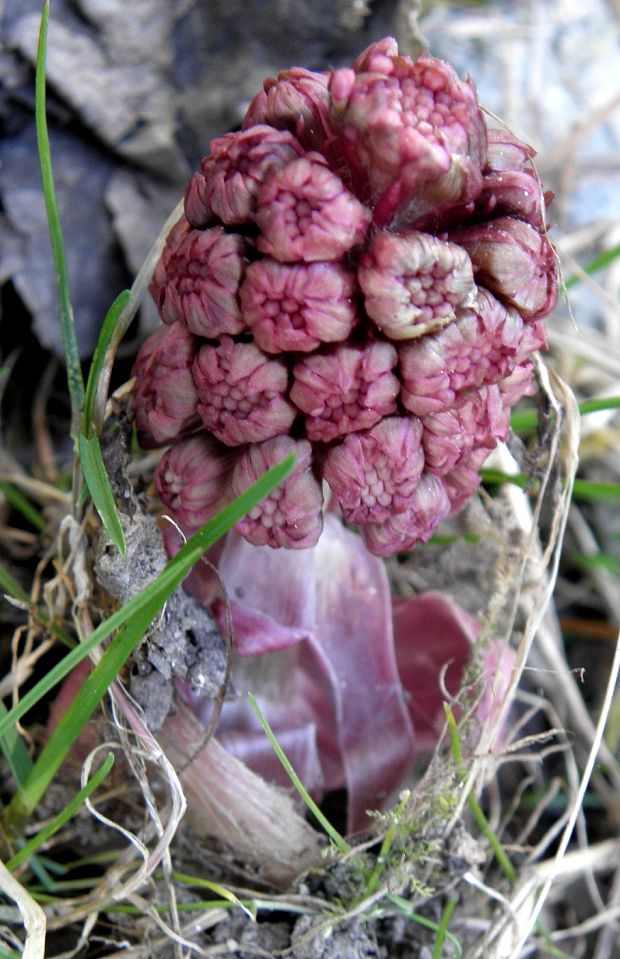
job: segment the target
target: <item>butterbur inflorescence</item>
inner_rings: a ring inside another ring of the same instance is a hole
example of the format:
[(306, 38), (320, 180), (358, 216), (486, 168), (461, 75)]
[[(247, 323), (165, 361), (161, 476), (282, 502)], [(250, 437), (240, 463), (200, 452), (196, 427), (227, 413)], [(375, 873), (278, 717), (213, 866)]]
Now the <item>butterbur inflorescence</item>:
[(150, 288), (165, 326), (145, 342), (136, 361), (134, 407), (139, 436), (146, 446), (174, 444), (157, 470), (156, 484), (165, 506), (194, 529), (292, 448), (299, 454), (296, 469), (280, 488), (236, 527), (251, 544), (303, 548), (316, 543), (322, 531), (324, 480), (348, 521), (357, 524), (369, 550), (385, 556), (428, 538), (445, 516), (459, 511), (478, 485), (478, 468), (509, 427), (509, 409), (532, 385), (531, 353), (546, 344), (541, 320), (553, 308), (556, 296), (556, 261), (545, 231), (546, 196), (531, 166), (533, 150), (503, 130), (487, 130), (472, 81), (461, 81), (448, 64), (425, 55), (415, 62), (398, 54), (396, 42), (389, 38), (369, 46), (349, 68), (317, 74), (297, 67), (268, 80), (248, 108), (241, 130), (216, 139), (186, 188), (185, 213), (169, 235)]

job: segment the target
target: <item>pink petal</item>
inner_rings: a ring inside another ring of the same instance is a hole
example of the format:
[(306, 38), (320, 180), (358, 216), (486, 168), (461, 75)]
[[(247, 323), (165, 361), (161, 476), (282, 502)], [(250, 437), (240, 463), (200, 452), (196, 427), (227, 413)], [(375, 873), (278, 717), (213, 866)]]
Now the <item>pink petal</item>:
[(253, 343), (237, 342), (224, 335), (218, 345), (203, 345), (197, 354), (193, 366), (193, 374), (198, 396), (197, 410), (206, 428), (225, 445), (232, 446), (261, 441), (280, 434), (288, 433), (298, 411), (286, 398), (289, 374), (286, 365), (280, 360), (269, 358)]
[(481, 181), (481, 169), (486, 153), (486, 130), (473, 85), (459, 80), (450, 65), (430, 57), (422, 57), (415, 62), (397, 55), (392, 44), (384, 43), (382, 48), (374, 46), (358, 58), (356, 70), (335, 71), (330, 82), (337, 134), (328, 144), (335, 163), (339, 157), (349, 166), (356, 193), (375, 206), (375, 223), (379, 226), (413, 223), (432, 209), (466, 203), (479, 193)]
[(192, 333), (209, 338), (218, 336), (223, 333), (234, 334), (245, 329), (239, 312), (238, 289), (242, 276), (248, 241), (238, 234), (227, 234), (220, 225), (208, 229), (188, 231), (176, 248), (169, 253), (163, 252), (166, 259), (165, 280), (157, 290), (156, 304), (165, 323), (182, 321)]
[(278, 74), (277, 78), (269, 78), (264, 81), (263, 88), (253, 99), (243, 120), (243, 130), (251, 129), (255, 124), (267, 124), (279, 130), (287, 129), (293, 132), (306, 149), (319, 149), (330, 129), (328, 82), (328, 74), (312, 72), (300, 67), (293, 67)]
[(297, 461), (292, 473), (267, 497), (234, 526), (250, 542), (257, 546), (284, 547), (290, 549), (303, 549), (316, 544), (322, 530), (322, 509), (323, 501), (321, 488), (313, 472), (312, 449), (306, 440), (295, 441), (289, 436), (278, 436), (260, 443), (251, 444), (242, 455), (235, 466), (232, 481), (232, 491), (235, 496), (239, 495), (250, 486), (271, 467), (275, 465), (291, 452), (295, 452)]
[(339, 177), (331, 171), (321, 154), (308, 153), (304, 158), (292, 162), (266, 180), (258, 195), (256, 221), (261, 233), (256, 245), (260, 251), (282, 262), (337, 260), (364, 239), (371, 217), (370, 213), (347, 189)]
[(172, 512), (176, 521), (188, 532), (195, 531), (220, 509), (230, 498), (230, 483), (235, 454), (207, 434), (201, 433), (177, 443), (166, 452), (156, 469), (154, 478), (156, 488), (164, 506)]
[(353, 297), (355, 275), (343, 265), (334, 263), (283, 264), (271, 259), (263, 259), (249, 265), (240, 293), (243, 320), (250, 328), (259, 347), (269, 353), (293, 351), (309, 352), (323, 343), (343, 341), (349, 335), (357, 318)]
[(369, 429), (384, 417), (396, 412), (396, 399), (400, 388), (398, 379), (392, 372), (397, 363), (397, 354), (393, 345), (383, 342), (373, 342), (364, 346), (346, 345), (302, 358), (293, 368), (294, 379), (289, 398), (306, 414), (305, 418), (306, 434), (310, 440), (327, 442), (353, 431)]
[(419, 416), (450, 409), (461, 392), (484, 385), (498, 382), (511, 372), (522, 356), (530, 352), (530, 337), (519, 314), (514, 308), (506, 307), (486, 290), (480, 288), (474, 307), (458, 314), (456, 321), (435, 333), (402, 345), (399, 350), (400, 367), (402, 383), (401, 401), (407, 409)]
[(487, 223), (450, 231), (450, 239), (459, 244), (470, 254), (474, 267), (476, 282), (487, 287), (496, 295), (516, 307), (524, 317), (538, 319), (548, 314), (555, 305), (557, 297), (557, 269), (554, 251), (546, 237), (528, 223), (514, 217), (504, 216)]
[(272, 126), (260, 125), (238, 132), (230, 133), (211, 142), (211, 154), (201, 160), (201, 174), (196, 174), (190, 183), (186, 197), (185, 209), (188, 219), (196, 226), (205, 226), (215, 215), (225, 224), (241, 224), (252, 219), (255, 211), (257, 193), (265, 178), (291, 161), (302, 156), (304, 151), (297, 140), (289, 132), (274, 130)]
[(386, 417), (369, 430), (349, 434), (339, 443), (328, 450), (324, 468), (324, 478), (337, 498), (346, 519), (352, 523), (382, 522), (395, 514), (404, 512), (409, 506), (423, 469), (424, 459), (421, 446), (422, 426), (416, 417), (394, 417)]
[(138, 353), (132, 372), (135, 379), (134, 393), (132, 402), (139, 442), (147, 448), (163, 445), (180, 436), (198, 424), (196, 407), (197, 397), (191, 372), (191, 368), (197, 347), (197, 341), (181, 323), (166, 327), (161, 327), (145, 340)]
[(457, 309), (472, 305), (475, 300), (475, 290), (471, 262), (466, 252), (459, 247), (430, 235), (412, 232), (397, 234), (382, 231), (374, 235), (368, 251), (362, 255), (358, 272), (359, 283), (364, 294), (366, 312), (383, 333), (390, 339), (402, 340), (419, 337), (454, 321)]
[(365, 544), (369, 551), (375, 555), (388, 557), (396, 553), (410, 550), (419, 542), (426, 542), (435, 531), (440, 523), (451, 512), (451, 505), (446, 485), (443, 479), (429, 472), (423, 472), (411, 496), (410, 503), (405, 511), (390, 516), (382, 523), (369, 523), (361, 527), (361, 533)]

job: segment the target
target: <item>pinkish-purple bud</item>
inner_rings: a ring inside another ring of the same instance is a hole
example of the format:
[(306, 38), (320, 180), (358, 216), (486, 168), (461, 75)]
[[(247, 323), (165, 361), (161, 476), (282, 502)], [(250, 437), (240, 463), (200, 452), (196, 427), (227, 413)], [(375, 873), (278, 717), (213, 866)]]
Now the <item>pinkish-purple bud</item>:
[(197, 341), (182, 324), (178, 323), (168, 327), (161, 327), (145, 340), (138, 353), (132, 372), (135, 382), (132, 406), (140, 444), (147, 449), (164, 445), (199, 424), (196, 409), (197, 396), (191, 372), (191, 368), (197, 347)]
[(416, 338), (454, 321), (456, 310), (472, 305), (476, 295), (470, 258), (465, 251), (456, 245), (427, 234), (414, 232), (394, 234), (383, 231), (373, 235), (369, 250), (362, 255), (358, 272), (359, 282), (365, 296), (365, 311), (387, 337), (398, 340)]
[(535, 391), (533, 380), (533, 365), (530, 360), (517, 365), (510, 374), (498, 383), (498, 386), (502, 395), (502, 399), (507, 408), (511, 407), (516, 403), (524, 396), (533, 395)]
[(510, 214), (525, 220), (539, 229), (544, 229), (546, 206), (550, 200), (551, 194), (544, 194), (541, 186), (532, 172), (526, 169), (484, 173), (481, 192), (476, 201), (476, 216), (485, 218), (502, 214)]
[(327, 442), (353, 431), (368, 429), (384, 417), (394, 413), (400, 385), (393, 371), (398, 359), (395, 347), (385, 342), (372, 342), (365, 346), (344, 345), (301, 359), (293, 368), (294, 381), (290, 393), (291, 400), (305, 413), (306, 434), (310, 440)]
[(506, 216), (484, 223), (451, 231), (450, 239), (459, 244), (469, 253), (473, 264), (476, 281), (516, 307), (525, 318), (541, 318), (549, 313), (554, 306), (557, 298), (556, 264), (554, 251), (546, 237), (528, 223), (514, 217)]
[(208, 201), (206, 180), (202, 172), (195, 172), (187, 184), (184, 195), (184, 208), (185, 216), (193, 228), (202, 229), (212, 223), (214, 217)]
[(171, 263), (178, 248), (186, 236), (191, 230), (191, 226), (186, 217), (182, 215), (167, 235), (164, 247), (157, 263), (148, 290), (158, 307), (168, 280), (168, 273)]
[(506, 439), (509, 427), (509, 414), (504, 404), (500, 388), (497, 384), (459, 394), (452, 409), (437, 413), (432, 413), (422, 418), (424, 428), (422, 441), (427, 469), (439, 475), (447, 473), (459, 465), (473, 450), (486, 449), (488, 454), (495, 446), (498, 439)]
[(416, 417), (391, 416), (383, 419), (369, 430), (347, 434), (341, 443), (329, 448), (324, 465), (324, 477), (338, 501), (346, 519), (353, 523), (383, 522), (396, 513), (404, 512), (409, 506), (424, 465), (424, 457), (421, 446), (422, 425)]
[(529, 145), (523, 142), (503, 128), (489, 128), (487, 132), (487, 152), (484, 173), (491, 172), (512, 171), (526, 168), (536, 154), (535, 150)]
[(415, 62), (391, 52), (393, 47), (384, 44), (384, 48), (372, 47), (358, 58), (358, 70), (337, 71), (331, 76), (330, 87), (339, 134), (330, 143), (330, 153), (341, 156), (349, 166), (356, 193), (373, 203), (377, 226), (414, 222), (434, 208), (466, 203), (479, 193), (481, 181), (481, 169), (486, 157), (486, 130), (472, 83), (460, 80), (447, 63), (425, 56)]
[(256, 222), (262, 234), (256, 242), (260, 251), (282, 262), (336, 260), (363, 241), (371, 218), (370, 212), (347, 190), (339, 176), (331, 171), (325, 159), (318, 153), (310, 153), (268, 177), (258, 194)]
[(187, 533), (195, 531), (220, 509), (230, 498), (230, 480), (236, 454), (205, 433), (201, 432), (176, 444), (165, 453), (155, 472), (155, 485), (164, 506), (172, 511), (175, 519)]
[(261, 441), (289, 431), (296, 414), (295, 408), (285, 397), (288, 386), (288, 369), (282, 361), (266, 357), (254, 343), (236, 342), (231, 337), (223, 336), (219, 345), (202, 345), (194, 361), (193, 374), (198, 396), (198, 411), (204, 424), (220, 441), (229, 446)]
[(290, 130), (306, 149), (320, 149), (330, 129), (329, 110), (328, 74), (312, 72), (300, 67), (295, 67), (279, 73), (277, 79), (271, 78), (264, 81), (263, 90), (254, 97), (243, 120), (243, 129), (245, 130), (257, 124), (266, 124), (279, 130)]
[(227, 234), (220, 225), (204, 230), (190, 230), (170, 255), (166, 266), (165, 281), (158, 290), (156, 301), (161, 317), (166, 324), (180, 320), (195, 334), (209, 338), (241, 332), (244, 328), (239, 309), (238, 294), (248, 242), (239, 234)]
[(355, 74), (368, 72), (383, 73), (388, 73), (391, 69), (391, 58), (399, 56), (398, 44), (395, 38), (388, 36), (371, 44), (356, 57), (352, 64), (352, 69)]
[(450, 515), (456, 515), (471, 498), (480, 485), (481, 480), (479, 470), (489, 455), (490, 451), (486, 446), (476, 449), (472, 449), (458, 464), (455, 468), (446, 473), (441, 477), (450, 501)]
[(307, 352), (315, 349), (322, 343), (338, 342), (347, 338), (357, 318), (352, 299), (355, 283), (355, 276), (342, 265), (334, 263), (283, 264), (271, 259), (263, 259), (249, 265), (240, 293), (243, 320), (252, 331), (256, 343), (268, 353), (294, 351)]
[(215, 215), (225, 224), (240, 224), (251, 220), (255, 212), (257, 192), (266, 178), (272, 173), (305, 154), (302, 147), (290, 132), (276, 130), (269, 126), (261, 125), (239, 132), (230, 133), (211, 142), (211, 154), (201, 161), (201, 174), (195, 174), (188, 186), (185, 208), (188, 219), (196, 226), (206, 226)]
[(447, 491), (442, 479), (430, 473), (424, 472), (421, 476), (412, 494), (408, 508), (403, 512), (391, 515), (384, 523), (372, 523), (362, 526), (360, 530), (363, 540), (371, 553), (381, 556), (390, 556), (398, 552), (412, 549), (416, 543), (428, 540), (443, 519), (449, 515), (451, 506)]
[(323, 525), (322, 511), (323, 499), (320, 485), (314, 475), (312, 467), (312, 447), (308, 441), (295, 441), (289, 436), (280, 436), (263, 442), (250, 445), (242, 455), (235, 468), (232, 481), (232, 493), (237, 496), (254, 483), (271, 467), (275, 465), (291, 452), (295, 452), (297, 461), (292, 473), (264, 500), (250, 511), (248, 515), (236, 524), (235, 528), (244, 538), (254, 545), (267, 545), (271, 547), (304, 548), (315, 545), (319, 538)]
[[(455, 322), (420, 340), (403, 344), (399, 349), (400, 368), (402, 384), (401, 401), (406, 408), (418, 416), (450, 409), (461, 391), (497, 382), (511, 372), (524, 350), (526, 334), (523, 321), (516, 309), (504, 306), (486, 290), (481, 287), (474, 307), (459, 314)], [(526, 355), (532, 352), (528, 336)]]

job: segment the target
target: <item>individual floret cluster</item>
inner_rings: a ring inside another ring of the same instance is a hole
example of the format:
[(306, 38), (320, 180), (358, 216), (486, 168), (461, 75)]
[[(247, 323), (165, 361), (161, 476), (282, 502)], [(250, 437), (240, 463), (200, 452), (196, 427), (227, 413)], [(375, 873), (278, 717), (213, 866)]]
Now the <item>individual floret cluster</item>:
[(328, 485), (346, 520), (359, 526), (369, 550), (384, 556), (428, 538), (444, 517), (461, 509), (478, 485), (478, 469), (509, 426), (509, 408), (531, 388), (531, 353), (546, 344), (542, 321), (556, 300), (556, 261), (545, 231), (546, 196), (531, 166), (533, 150), (503, 130), (487, 129), (471, 81), (461, 81), (447, 63), (425, 56), (415, 61), (400, 55), (393, 39), (373, 44), (349, 68), (317, 74), (296, 67), (266, 81), (248, 109), (241, 130), (216, 139), (186, 188), (185, 213), (170, 233), (150, 287), (165, 325), (145, 342), (136, 361), (134, 408), (139, 437), (144, 446), (170, 445), (155, 473), (161, 499), (186, 529), (193, 530), (291, 450), (298, 454), (294, 474), (236, 527), (252, 544), (303, 548), (315, 544), (322, 529), (323, 481)]

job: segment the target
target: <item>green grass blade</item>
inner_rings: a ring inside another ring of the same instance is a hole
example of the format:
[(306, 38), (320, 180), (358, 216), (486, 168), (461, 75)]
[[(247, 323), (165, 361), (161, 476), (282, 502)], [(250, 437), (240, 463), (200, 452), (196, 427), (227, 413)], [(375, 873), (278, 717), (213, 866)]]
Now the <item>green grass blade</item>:
[(508, 483), (519, 486), (520, 488), (525, 489), (527, 485), (527, 478), (522, 474), (509, 474), (497, 469), (485, 468), (479, 470), (482, 481), (490, 485), (499, 485), (503, 483)]
[(41, 532), (45, 530), (47, 525), (45, 520), (39, 510), (17, 489), (10, 483), (0, 480), (0, 491), (4, 496), (8, 504), (23, 516), (37, 531)]
[(247, 914), (250, 919), (255, 920), (257, 912), (255, 903), (250, 906), (245, 903), (237, 897), (235, 893), (218, 883), (198, 877), (182, 873), (172, 872), (172, 879), (188, 886), (202, 888), (206, 889), (223, 899), (234, 905), (238, 906)]
[(114, 756), (110, 752), (101, 766), (58, 815), (48, 823), (13, 856), (7, 861), (6, 865), (9, 870), (14, 870), (36, 852), (36, 850), (69, 821), (88, 797), (95, 791), (109, 773), (114, 763)]
[(433, 948), (431, 959), (441, 959), (443, 950), (443, 945), (448, 935), (448, 926), (458, 900), (455, 898), (451, 898), (447, 902), (442, 914)]
[[(19, 789), (26, 780), (32, 768), (32, 762), (23, 741), (14, 725), (4, 734), (0, 738), (0, 746), (16, 783)], [(0, 717), (7, 716), (8, 710), (0, 699)]]
[(84, 387), (78, 352), (62, 231), (56, 198), (46, 115), (46, 79), (45, 75), (49, 13), (49, 0), (43, 1), (37, 52), (35, 87), (35, 120), (40, 171), (58, 290), (62, 336), (67, 369), (68, 385), (72, 411), (72, 434), (75, 438), (79, 430), (84, 398)]
[[(608, 397), (608, 398), (585, 400), (578, 404), (578, 408), (580, 415), (586, 415), (592, 413), (606, 411), (620, 408), (620, 397)], [(526, 432), (535, 429), (538, 423), (538, 414), (536, 410), (529, 409), (515, 411), (511, 417), (511, 429), (516, 432)]]
[(131, 299), (131, 290), (124, 290), (116, 298), (109, 308), (103, 322), (89, 370), (84, 402), (83, 431), (87, 437), (90, 437), (93, 428), (97, 431), (101, 429), (102, 423), (93, 423), (95, 399), (99, 382), (109, 360), (108, 353), (114, 341), (114, 335), (118, 319)]
[(0, 588), (3, 592), (22, 603), (26, 604), (30, 604), (30, 597), (13, 576), (0, 563)]
[(286, 755), (279, 744), (269, 724), (252, 694), (248, 693), (248, 700), (269, 741), (274, 752), (290, 779), (292, 784), (307, 807), (312, 813), (340, 852), (345, 853), (350, 852), (350, 847), (341, 835), (324, 815), (307, 791)]
[[(438, 934), (441, 927), (441, 925), (434, 921), (413, 911), (411, 904), (403, 898), (395, 894), (388, 894), (387, 899), (397, 907), (399, 911), (412, 921), (421, 926)], [(451, 933), (446, 930), (444, 936), (452, 945), (456, 959), (461, 959), (463, 954), (461, 945), (457, 938)]]
[(616, 484), (599, 482), (594, 482), (581, 479), (575, 479), (573, 489), (573, 499), (585, 502), (612, 502), (620, 498), (620, 485)]
[[(587, 502), (612, 502), (620, 498), (620, 484), (605, 483), (579, 479), (575, 479), (573, 485), (573, 500)], [(482, 481), (490, 485), (498, 485), (504, 483), (508, 483), (519, 486), (522, 490), (528, 487), (528, 478), (522, 474), (509, 474), (499, 470), (484, 468), (479, 471)]]
[(30, 690), (23, 697), (0, 722), (0, 737), (24, 715), (98, 645), (108, 636), (151, 603), (154, 595), (162, 603), (161, 596), (169, 595), (204, 553), (231, 527), (272, 491), (292, 470), (296, 460), (295, 455), (291, 453), (279, 463), (272, 467), (249, 488), (225, 507), (198, 531), (189, 540), (168, 563), (160, 575), (142, 591), (98, 626), (88, 638), (72, 651)]
[[(474, 820), (487, 841), (501, 869), (510, 882), (514, 882), (517, 877), (516, 870), (490, 825), (475, 796), (471, 792), (467, 797), (467, 803)], [(466, 776), (463, 758), (456, 721), (452, 710), (448, 704), (444, 703), (444, 712), (447, 724), (450, 743), (453, 758), (459, 779), (463, 781)]]
[(595, 568), (602, 569), (611, 574), (616, 576), (620, 576), (620, 559), (604, 552), (600, 552), (595, 554), (575, 553), (573, 556), (574, 561), (585, 569)]
[(98, 434), (92, 434), (89, 439), (81, 432), (78, 437), (78, 446), (81, 465), (86, 483), (96, 509), (101, 519), (106, 532), (113, 543), (121, 554), (125, 556), (125, 540), (102, 454)]
[(75, 641), (65, 633), (62, 629), (52, 622), (47, 614), (34, 606), (28, 594), (7, 570), (0, 563), (0, 590), (26, 606), (34, 621), (70, 649), (76, 646)]
[[(598, 254), (582, 268), (585, 273), (590, 275), (604, 268), (614, 261), (620, 254), (620, 243), (613, 247)], [(571, 275), (565, 281), (565, 286), (567, 289), (575, 286), (582, 282), (582, 278), (578, 275)]]
[[(168, 588), (153, 594), (148, 602), (118, 632), (91, 673), (87, 676), (71, 703), (62, 716), (38, 758), (20, 793), (13, 798), (5, 813), (5, 825), (9, 834), (18, 834), (31, 815), (69, 753), (76, 740), (110, 686), (160, 610), (172, 590)], [(173, 588), (182, 581), (181, 575), (171, 588)]]

